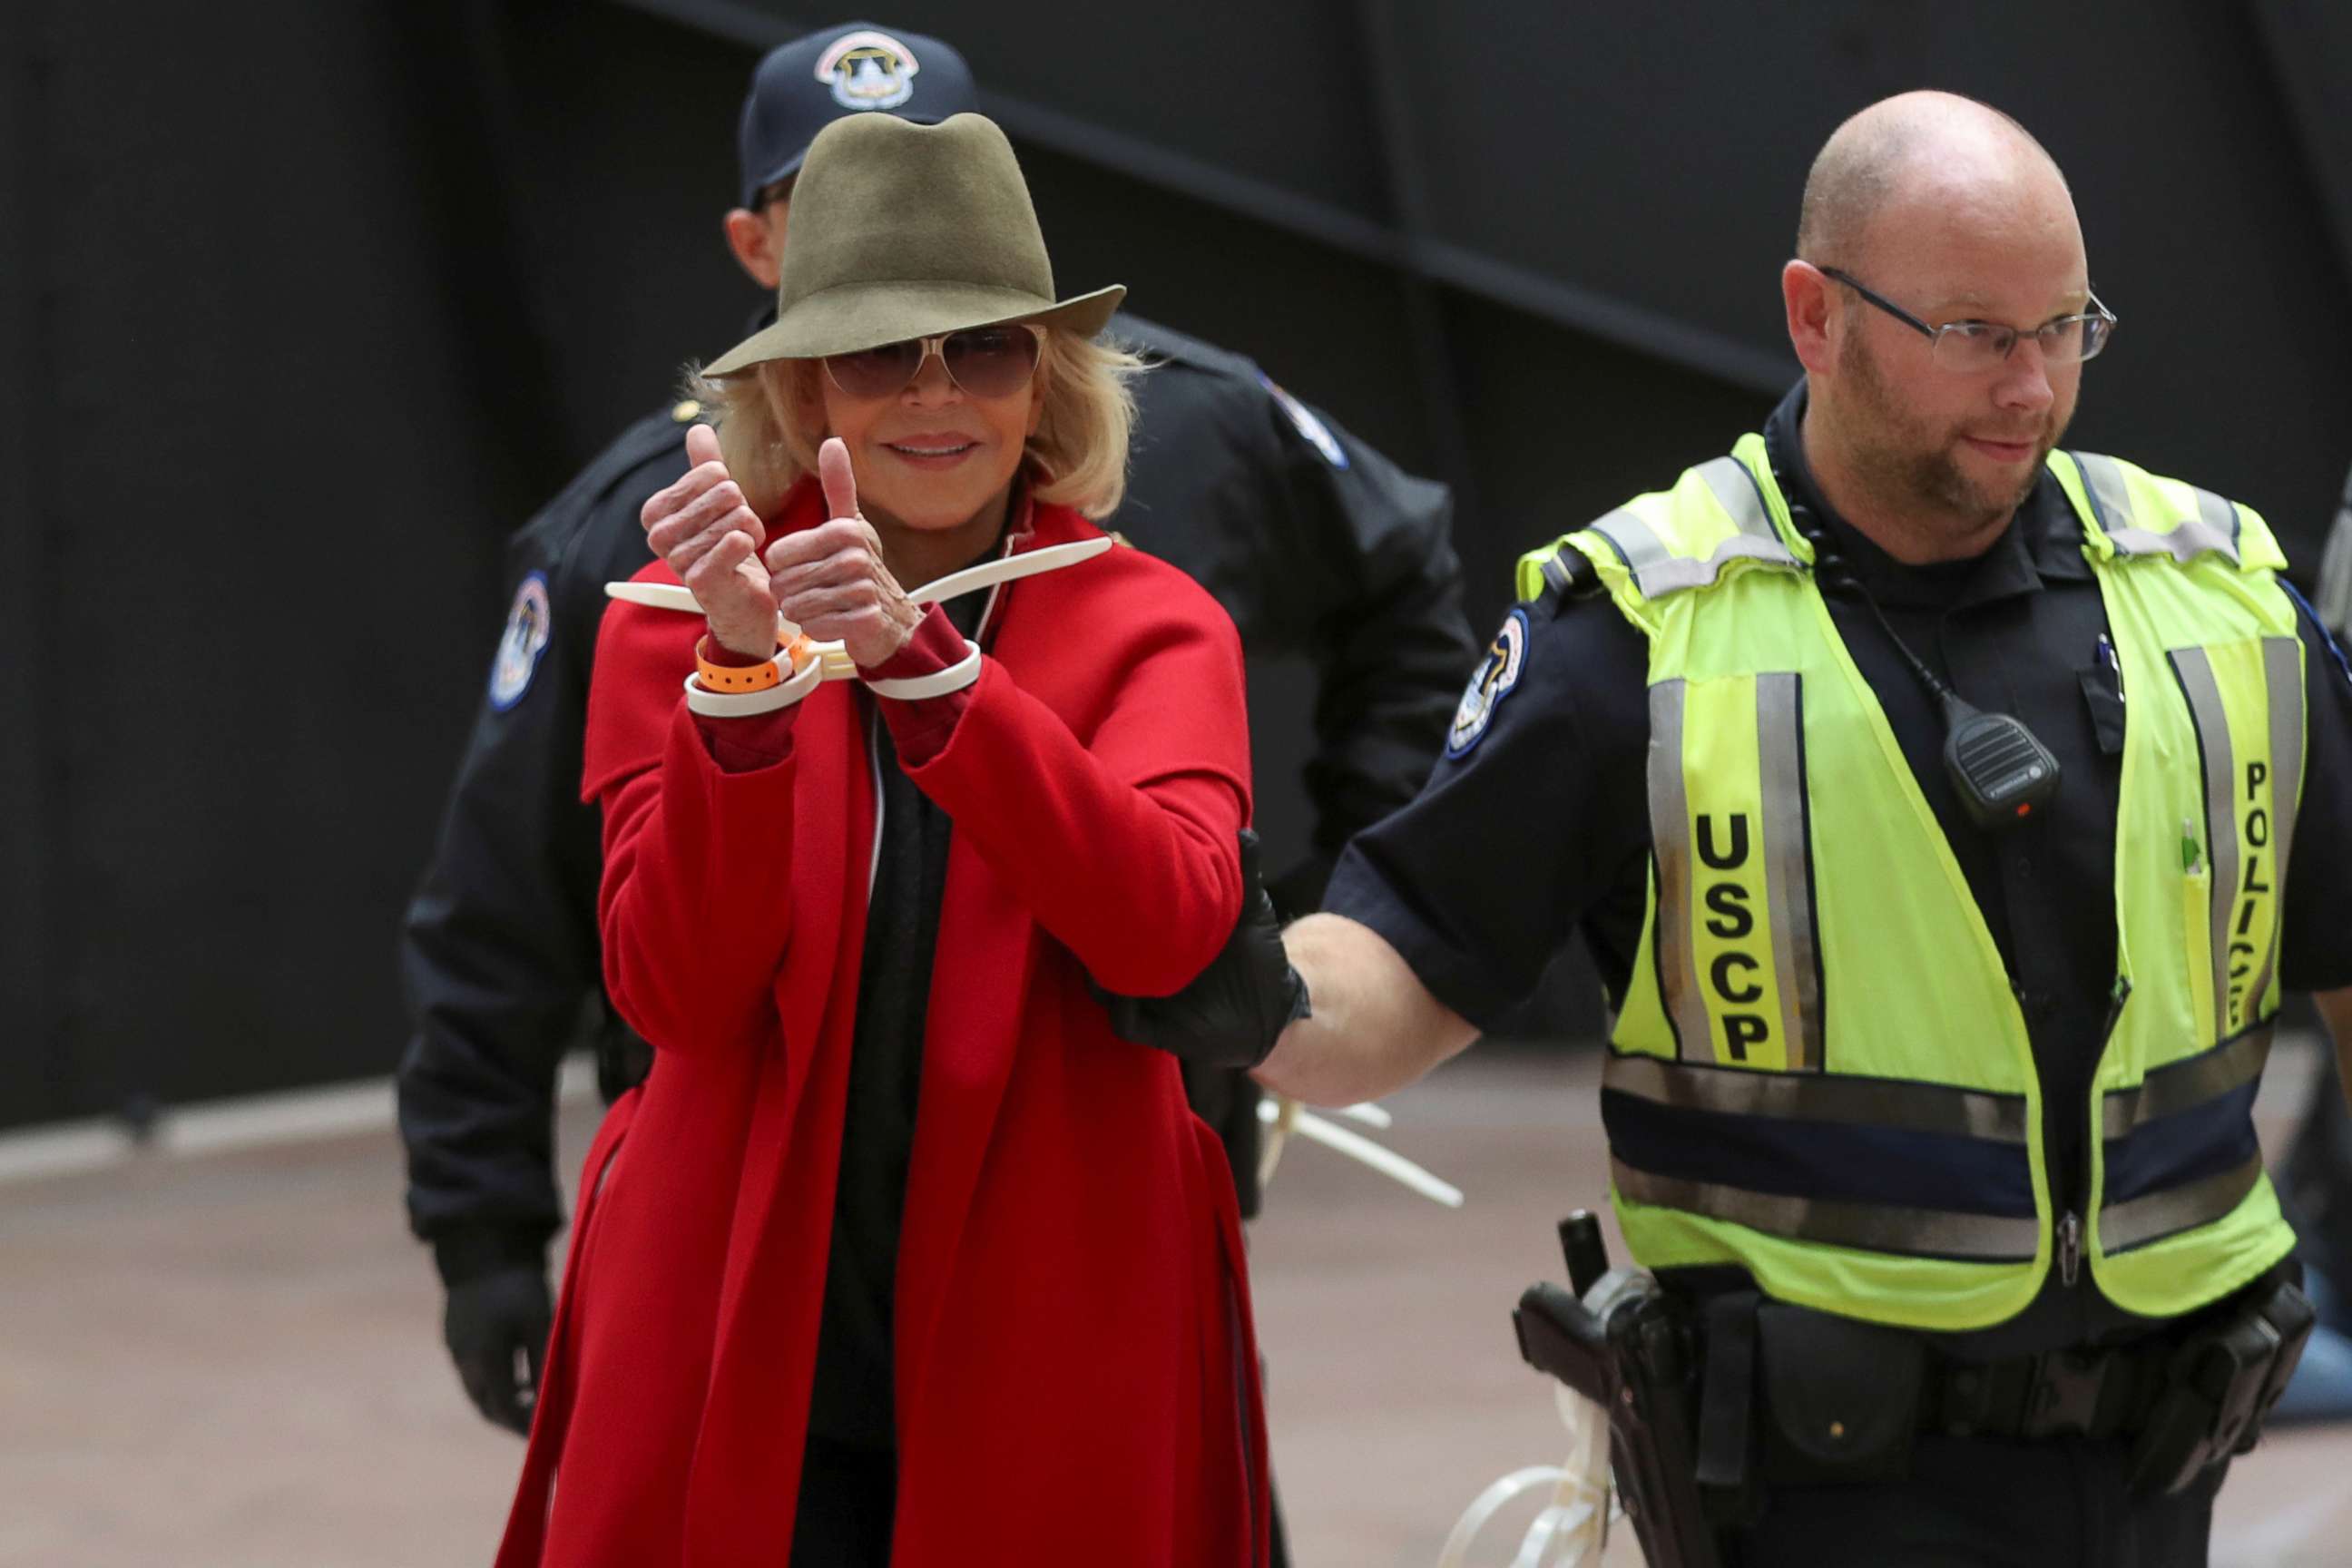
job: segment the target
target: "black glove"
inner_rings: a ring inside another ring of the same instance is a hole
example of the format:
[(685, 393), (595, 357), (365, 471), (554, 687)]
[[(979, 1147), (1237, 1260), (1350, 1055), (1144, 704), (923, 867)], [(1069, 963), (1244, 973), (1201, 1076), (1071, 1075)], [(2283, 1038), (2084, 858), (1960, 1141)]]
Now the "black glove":
[(445, 1339), (468, 1396), (488, 1421), (527, 1436), (552, 1319), (552, 1301), (543, 1269), (538, 1267), (507, 1267), (450, 1283), (445, 1310)]
[(1280, 922), (1263, 884), (1257, 835), (1245, 827), (1240, 835), (1244, 898), (1239, 919), (1221, 951), (1202, 973), (1179, 992), (1166, 998), (1132, 998), (1092, 988), (1108, 1010), (1114, 1032), (1126, 1040), (1164, 1050), (1190, 1064), (1236, 1068), (1255, 1067), (1269, 1054), (1285, 1026), (1312, 1013), (1306, 983), (1288, 962), (1281, 940)]

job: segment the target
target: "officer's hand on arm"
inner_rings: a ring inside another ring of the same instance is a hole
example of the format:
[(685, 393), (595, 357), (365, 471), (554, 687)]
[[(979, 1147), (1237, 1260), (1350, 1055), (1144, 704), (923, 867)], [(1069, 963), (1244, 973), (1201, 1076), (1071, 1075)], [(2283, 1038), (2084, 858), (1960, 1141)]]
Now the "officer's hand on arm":
[(488, 1421), (527, 1436), (552, 1317), (551, 1296), (543, 1271), (533, 1266), (501, 1268), (450, 1284), (445, 1311), (444, 1336), (468, 1396)]
[(852, 464), (845, 443), (836, 437), (825, 440), (820, 450), (820, 475), (827, 504), (828, 521), (818, 527), (790, 534), (768, 548), (765, 557), (779, 610), (818, 641), (841, 641), (853, 662), (868, 670), (885, 664), (905, 646), (922, 618), (922, 611), (908, 599), (885, 562), (880, 539), (859, 511)]
[(1433, 995), (1393, 946), (1370, 928), (1337, 914), (1311, 914), (1284, 931), (1288, 963), (1301, 976), (1313, 1003), (1312, 1013), (1289, 1025), (1255, 1075), (1260, 1083), (1276, 1091), (1317, 1105), (1344, 1105), (1378, 1098), (1410, 1083), (1475, 1042), (1478, 1029)]
[(766, 531), (721, 460), (717, 434), (709, 426), (698, 425), (688, 431), (688, 472), (648, 500), (640, 517), (651, 549), (664, 558), (706, 611), (713, 641), (742, 658), (761, 658), (774, 655), (777, 605), (769, 573), (757, 555)]
[(1244, 897), (1241, 914), (1223, 948), (1199, 976), (1175, 994), (1163, 998), (1134, 998), (1093, 989), (1108, 1009), (1114, 1032), (1130, 1042), (1154, 1047), (1198, 1067), (1248, 1068), (1261, 1063), (1286, 1026), (1310, 1014), (1307, 988), (1286, 959), (1279, 920), (1263, 885), (1259, 840), (1252, 829), (1240, 832)]

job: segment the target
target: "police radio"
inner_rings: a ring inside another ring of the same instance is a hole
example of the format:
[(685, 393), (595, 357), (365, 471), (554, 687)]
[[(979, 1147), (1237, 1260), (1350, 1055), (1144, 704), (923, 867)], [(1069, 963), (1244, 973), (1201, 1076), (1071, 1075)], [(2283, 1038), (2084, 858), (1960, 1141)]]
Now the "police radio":
[(2002, 830), (2032, 817), (2054, 796), (2062, 778), (2057, 759), (2023, 721), (2010, 714), (1982, 711), (1965, 700), (1915, 654), (1894, 629), (1873, 597), (1852, 573), (1842, 570), (1842, 560), (1811, 512), (1792, 502), (1791, 518), (1814, 546), (1817, 574), (1824, 592), (1850, 592), (1870, 611), (1888, 640), (1925, 688), (1941, 705), (1947, 736), (1942, 760), (1948, 778), (1973, 823), (1981, 830)]
[[(2053, 797), (2060, 780), (2060, 767), (2054, 757), (2022, 721), (2011, 715), (1977, 710), (1947, 688), (1940, 692), (1948, 732), (1943, 757), (1946, 772), (1973, 821), (1982, 829), (2002, 828), (2025, 819)], [(1913, 660), (1922, 675), (1930, 673)]]

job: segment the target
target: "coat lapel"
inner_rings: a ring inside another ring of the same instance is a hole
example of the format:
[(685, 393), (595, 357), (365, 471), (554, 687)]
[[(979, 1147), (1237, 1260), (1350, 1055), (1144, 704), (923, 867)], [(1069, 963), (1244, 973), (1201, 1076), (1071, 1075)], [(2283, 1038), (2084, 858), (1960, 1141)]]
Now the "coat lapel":
[[(1028, 910), (1010, 898), (970, 842), (958, 835), (951, 841), (926, 1022), (918, 1124), (902, 1226), (895, 1300), (898, 1412), (903, 1427), (909, 1411), (924, 1407), (924, 1384), (956, 1274), (957, 1254), (1021, 1044), (1023, 1012), (1030, 998), (1041, 936)], [(993, 656), (1016, 671), (1030, 655), (1016, 624), (1020, 584), (999, 589), (981, 633)], [(1032, 515), (1031, 549), (1085, 536), (1060, 509), (1039, 507)]]
[(788, 876), (795, 920), (776, 992), (781, 1042), (758, 1072), (716, 1326), (716, 1347), (687, 1511), (687, 1564), (734, 1562), (745, 1542), (774, 1531), (796, 1497), (832, 1218), (856, 1004), (856, 959), (865, 929), (874, 805), (856, 701), (845, 685), (828, 683), (809, 697), (795, 724), (795, 835)]

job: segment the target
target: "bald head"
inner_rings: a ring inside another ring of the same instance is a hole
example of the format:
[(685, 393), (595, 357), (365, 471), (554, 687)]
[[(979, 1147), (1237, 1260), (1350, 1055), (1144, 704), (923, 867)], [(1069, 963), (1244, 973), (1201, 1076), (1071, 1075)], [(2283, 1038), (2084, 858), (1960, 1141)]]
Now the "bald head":
[(1874, 234), (1911, 209), (1924, 207), (1948, 214), (1954, 208), (2063, 205), (2072, 219), (2072, 204), (2063, 176), (2045, 149), (2014, 119), (1990, 107), (1957, 95), (1923, 89), (1880, 100), (1850, 118), (1832, 133), (1813, 163), (1803, 192), (1796, 255), (1816, 265), (1862, 268)]
[[(2040, 337), (2038, 329), (2079, 315), (2092, 300), (2081, 228), (2063, 179), (2049, 154), (2016, 121), (1981, 104), (1948, 94), (1916, 91), (1877, 102), (1838, 127), (1816, 160), (1805, 190), (1798, 257), (1780, 270), (1787, 324), (1810, 391), (1801, 438), (1830, 504), (1891, 553), (1906, 562), (1964, 559), (1990, 546), (2032, 487), (2072, 416), (2082, 381), (2081, 358)], [(1985, 327), (2016, 330), (2005, 350)], [(1971, 344), (1994, 349), (1994, 358), (1969, 353)]]

